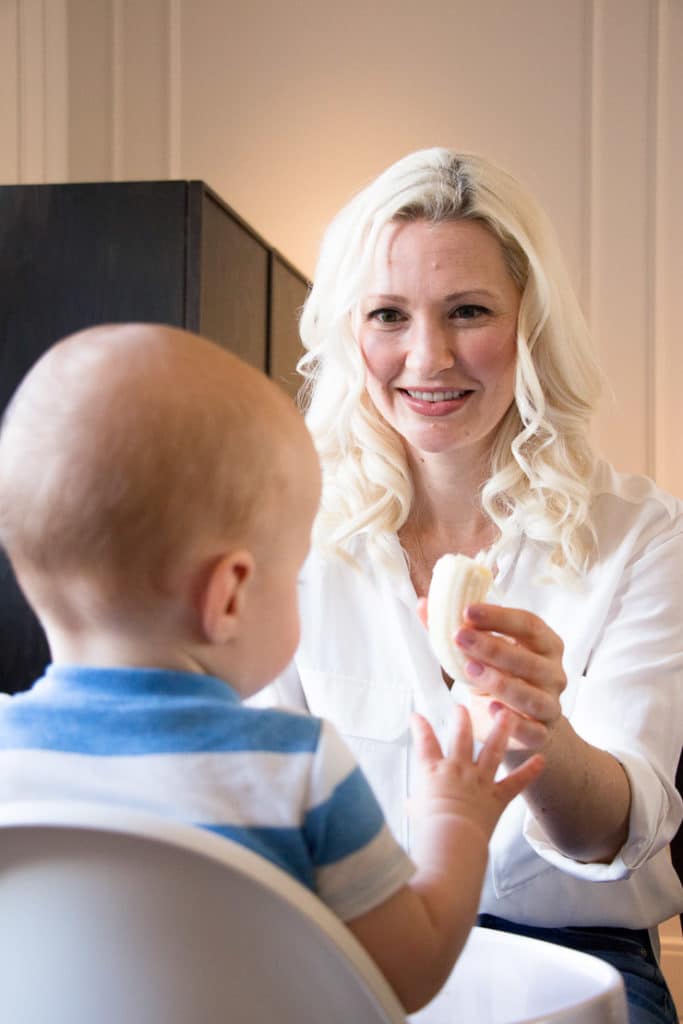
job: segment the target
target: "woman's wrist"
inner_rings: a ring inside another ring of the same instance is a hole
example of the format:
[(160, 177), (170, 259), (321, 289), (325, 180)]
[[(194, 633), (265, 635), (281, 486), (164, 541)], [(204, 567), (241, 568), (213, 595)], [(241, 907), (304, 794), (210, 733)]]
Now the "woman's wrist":
[[(552, 844), (564, 855), (580, 862), (610, 863), (627, 840), (631, 797), (629, 780), (623, 767), (612, 754), (588, 743), (575, 730), (564, 714), (558, 719), (543, 750), (546, 766), (544, 773), (524, 791), (523, 795), (530, 811)], [(523, 752), (509, 751), (505, 758), (505, 768), (512, 769), (524, 756)]]

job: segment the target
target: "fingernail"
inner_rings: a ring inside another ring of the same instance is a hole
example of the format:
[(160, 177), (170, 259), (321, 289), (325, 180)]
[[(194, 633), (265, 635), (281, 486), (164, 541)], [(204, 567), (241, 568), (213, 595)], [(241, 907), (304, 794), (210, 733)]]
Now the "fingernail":
[(476, 606), (466, 606), (464, 614), (465, 618), (473, 622), (479, 621), (482, 617), (482, 613), (481, 609)]
[(476, 641), (476, 633), (473, 631), (462, 629), (456, 634), (456, 639), (459, 644), (466, 647), (473, 646)]
[(470, 676), (477, 677), (482, 675), (485, 669), (484, 665), (478, 662), (474, 661), (468, 661), (465, 666), (467, 674)]

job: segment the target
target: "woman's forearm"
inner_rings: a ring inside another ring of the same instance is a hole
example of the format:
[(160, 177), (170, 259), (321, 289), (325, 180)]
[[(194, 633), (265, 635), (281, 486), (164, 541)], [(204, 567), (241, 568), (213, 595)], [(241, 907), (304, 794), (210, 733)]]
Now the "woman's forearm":
[[(589, 744), (578, 735), (564, 716), (556, 722), (546, 746), (540, 749), (546, 760), (545, 771), (525, 791), (523, 796), (531, 812), (551, 843), (564, 855), (581, 862), (610, 863), (627, 840), (631, 799), (630, 784), (624, 768), (614, 756)], [(529, 753), (512, 751), (506, 755), (505, 763), (508, 768), (516, 767)]]

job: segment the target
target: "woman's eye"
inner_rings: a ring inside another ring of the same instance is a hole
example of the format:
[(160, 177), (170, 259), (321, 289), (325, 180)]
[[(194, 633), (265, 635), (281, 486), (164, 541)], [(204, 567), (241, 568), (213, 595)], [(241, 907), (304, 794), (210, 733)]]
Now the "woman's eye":
[(371, 311), (368, 315), (368, 320), (374, 320), (382, 324), (393, 324), (398, 322), (402, 319), (402, 315), (398, 310), (390, 308), (381, 308)]
[(482, 316), (488, 315), (491, 312), (486, 308), (480, 305), (472, 304), (458, 306), (453, 312), (452, 317), (460, 319), (476, 319)]

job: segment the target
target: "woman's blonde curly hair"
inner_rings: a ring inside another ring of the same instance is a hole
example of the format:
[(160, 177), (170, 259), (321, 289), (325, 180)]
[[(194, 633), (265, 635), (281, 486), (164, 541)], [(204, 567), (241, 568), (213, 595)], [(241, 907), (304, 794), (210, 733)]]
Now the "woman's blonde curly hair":
[(407, 521), (413, 499), (413, 487), (401, 438), (380, 416), (365, 391), (365, 366), (351, 327), (352, 313), (358, 302), (380, 233), (387, 223), (408, 220), (442, 221), (468, 219), (483, 223), (499, 239), (508, 268), (521, 293), (517, 335), (515, 399), (500, 424), (490, 456), (490, 475), (481, 492), (482, 507), (499, 528), (499, 538), (489, 554), (492, 561), (521, 533), (547, 546), (549, 574), (566, 579), (582, 575), (592, 558), (594, 539), (589, 516), (590, 486), (595, 460), (589, 437), (589, 422), (600, 392), (600, 373), (592, 351), (589, 336), (552, 228), (541, 209), (513, 177), (482, 158), (433, 147), (408, 155), (391, 166), (348, 203), (332, 221), (323, 239), (313, 286), (302, 311), (300, 330), (306, 352), (298, 367), (306, 379), (300, 398), (322, 462), (324, 478), (323, 498), (315, 532), (316, 543), (348, 555), (353, 539), (364, 535), (369, 555), (391, 565), (397, 548), (390, 538)]

